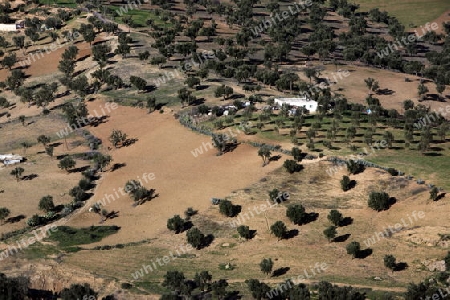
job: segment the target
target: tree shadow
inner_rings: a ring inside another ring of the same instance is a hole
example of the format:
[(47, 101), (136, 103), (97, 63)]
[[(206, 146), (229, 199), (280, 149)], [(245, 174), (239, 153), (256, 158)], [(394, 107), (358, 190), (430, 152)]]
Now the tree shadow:
[(344, 234), (342, 235), (341, 235), (337, 237), (336, 237), (332, 240), (337, 243), (344, 242), (352, 235), (350, 234)]
[(54, 212), (58, 213), (62, 211), (64, 207), (64, 205), (60, 204), (61, 205), (56, 205), (53, 210)]
[(38, 177), (38, 175), (36, 174), (29, 174), (31, 175), (26, 175), (22, 177), (22, 180), (25, 181), (29, 181), (33, 180), (33, 179)]
[(318, 219), (319, 215), (319, 213), (313, 212), (309, 213), (307, 213), (306, 216), (301, 225), (305, 225), (315, 221)]
[(446, 193), (442, 193), (438, 195), (435, 201), (438, 201), (445, 197)]
[(272, 161), (278, 161), (281, 157), (281, 155), (275, 155), (277, 156), (272, 156), (269, 158), (269, 162)]
[(48, 145), (48, 146), (56, 148), (57, 147), (63, 144), (60, 142), (56, 142), (54, 143)]
[(401, 263), (396, 263), (394, 267), (394, 271), (401, 271), (405, 270), (409, 267), (407, 263), (403, 262), (399, 262)]
[(299, 230), (295, 229), (291, 229), (293, 230), (288, 230), (290, 231), (286, 232), (285, 237), (285, 239), (290, 239), (295, 237), (298, 236), (299, 232)]
[(432, 157), (442, 156), (442, 155), (441, 153), (431, 152), (429, 153), (425, 153), (422, 155)]
[(26, 218), (26, 216), (22, 214), (17, 216), (11, 217), (10, 217), (4, 221), (6, 222), (4, 223), (16, 223)]
[(137, 142), (139, 140), (136, 138), (130, 138), (132, 139), (127, 139), (122, 145), (122, 146), (127, 147)]
[(290, 269), (290, 267), (282, 267), (280, 268), (279, 268), (273, 271), (271, 278), (272, 277), (278, 277), (286, 274)]
[(342, 227), (348, 226), (352, 224), (353, 222), (353, 218), (351, 217), (345, 217), (342, 219), (343, 220), (339, 222), (339, 226)]
[(68, 154), (64, 154), (56, 156), (56, 159), (59, 160), (60, 160), (68, 156)]
[(209, 86), (210, 85), (199, 85), (197, 86), (196, 87), (197, 92), (198, 91), (207, 89)]
[(230, 143), (226, 143), (225, 147), (224, 148), (223, 153), (232, 152), (236, 149), (239, 144), (240, 143), (231, 142)]
[(351, 180), (348, 186), (348, 190), (355, 188), (355, 187), (357, 183), (355, 180)]
[(364, 259), (371, 255), (373, 252), (373, 250), (369, 248), (367, 249), (366, 249), (358, 251), (358, 252), (355, 257), (360, 259)]
[(248, 239), (250, 240), (254, 238), (256, 235), (257, 230), (249, 230), (249, 234), (250, 234)]
[(396, 92), (387, 88), (383, 89), (381, 89), (377, 90), (376, 94), (379, 95), (391, 95), (395, 93)]
[(31, 299), (57, 299), (57, 294), (55, 293), (54, 295), (52, 291), (45, 290), (33, 289), (29, 288), (28, 291), (27, 296)]
[(114, 163), (112, 167), (111, 168), (111, 172), (113, 172), (117, 170), (126, 166), (126, 163)]
[(198, 248), (199, 250), (207, 247), (214, 241), (214, 236), (211, 234), (209, 234), (205, 236), (200, 247)]
[(242, 210), (242, 206), (240, 205), (232, 205), (232, 215), (229, 217), (236, 217)]
[(72, 173), (83, 172), (90, 168), (90, 166), (88, 165), (86, 166), (80, 167), (72, 169), (68, 172)]
[(182, 231), (178, 232), (181, 233), (185, 231), (187, 231), (193, 227), (193, 223), (190, 221), (185, 221), (183, 225)]
[(394, 205), (397, 201), (398, 200), (394, 197), (390, 197), (388, 201), (388, 209)]
[[(239, 300), (244, 298), (240, 295), (239, 296), (240, 291), (230, 291), (232, 292), (228, 292), (226, 296), (225, 295), (224, 300)], [(205, 297), (204, 299), (210, 299), (206, 297)]]
[(119, 211), (114, 211), (114, 210), (110, 212), (104, 217), (107, 219), (113, 219), (117, 217), (118, 217)]

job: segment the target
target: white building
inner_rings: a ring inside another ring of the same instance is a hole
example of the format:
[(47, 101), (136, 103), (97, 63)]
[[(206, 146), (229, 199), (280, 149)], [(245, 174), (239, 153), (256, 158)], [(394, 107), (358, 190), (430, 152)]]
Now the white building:
[(306, 97), (303, 97), (299, 98), (275, 98), (274, 101), (276, 105), (282, 106), (283, 102), (294, 107), (300, 107), (302, 106), (307, 109), (310, 113), (314, 113), (317, 111), (318, 103), (319, 102), (310, 99)]
[(4, 155), (0, 155), (0, 162), (3, 162), (4, 165), (11, 165), (16, 164), (22, 162), (24, 158), (22, 156), (11, 154), (6, 154)]
[(17, 28), (16, 24), (0, 24), (0, 31), (7, 31), (11, 32), (12, 31), (17, 31)]

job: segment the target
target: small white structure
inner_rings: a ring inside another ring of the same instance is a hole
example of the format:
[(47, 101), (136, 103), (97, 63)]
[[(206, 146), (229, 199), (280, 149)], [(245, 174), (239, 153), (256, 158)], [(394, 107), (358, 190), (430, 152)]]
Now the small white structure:
[(0, 31), (5, 31), (10, 32), (17, 31), (17, 29), (18, 29), (16, 24), (0, 24)]
[(283, 104), (287, 104), (293, 106), (294, 108), (297, 107), (303, 107), (307, 109), (310, 113), (314, 113), (317, 111), (318, 103), (319, 102), (310, 99), (306, 97), (302, 97), (300, 98), (275, 98), (274, 101), (276, 105), (282, 106)]
[(18, 155), (8, 154), (4, 154), (6, 155), (0, 155), (0, 162), (3, 162), (4, 165), (11, 165), (19, 163), (23, 160), (23, 157)]

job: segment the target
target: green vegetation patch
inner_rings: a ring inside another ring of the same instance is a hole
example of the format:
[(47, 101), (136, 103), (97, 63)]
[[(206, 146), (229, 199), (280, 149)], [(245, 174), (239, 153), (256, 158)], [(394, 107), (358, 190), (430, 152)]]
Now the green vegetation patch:
[(73, 246), (93, 243), (101, 241), (104, 238), (112, 234), (117, 233), (120, 227), (116, 226), (94, 226), (83, 228), (75, 228), (67, 226), (58, 226), (56, 232), (49, 236), (49, 240), (57, 242), (59, 246), (64, 248)]
[[(378, 8), (382, 11), (387, 11), (390, 15), (394, 16), (407, 27), (411, 25), (418, 27), (434, 20), (444, 13), (445, 11), (449, 9), (448, 0), (390, 0), (385, 1), (373, 0), (356, 0), (355, 2), (360, 5), (360, 11), (368, 11), (374, 8)], [(440, 27), (443, 24), (439, 24)]]

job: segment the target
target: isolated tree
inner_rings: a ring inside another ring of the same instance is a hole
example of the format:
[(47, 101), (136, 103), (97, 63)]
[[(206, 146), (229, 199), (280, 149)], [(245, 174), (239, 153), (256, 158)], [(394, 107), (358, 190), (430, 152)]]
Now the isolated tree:
[(346, 246), (347, 253), (353, 256), (353, 258), (355, 258), (357, 257), (359, 252), (360, 252), (360, 244), (357, 242), (354, 241), (350, 243)]
[(10, 102), (4, 97), (0, 97), (0, 107), (4, 108), (8, 108), (10, 106)]
[(86, 200), (87, 195), (83, 189), (79, 186), (76, 186), (69, 190), (69, 195), (74, 198), (72, 199), (76, 202), (80, 202)]
[(233, 88), (225, 85), (224, 85), (217, 87), (215, 91), (215, 97), (217, 97), (218, 98), (223, 96), (223, 100), (226, 100), (229, 96), (233, 94), (234, 92)]
[(268, 164), (270, 160), (271, 154), (269, 147), (265, 145), (263, 145), (258, 151), (258, 156), (260, 156), (262, 158), (263, 162), (263, 167), (267, 164)]
[(242, 225), (237, 227), (237, 232), (239, 233), (240, 237), (245, 238), (247, 240), (251, 238), (252, 236), (252, 234), (249, 228), (249, 226)]
[(373, 83), (375, 82), (375, 79), (368, 77), (370, 78), (364, 79), (364, 81), (368, 89), (368, 93), (369, 95), (372, 90)]
[(353, 126), (351, 126), (346, 129), (346, 138), (350, 143), (353, 140), (356, 135), (356, 128)]
[(109, 165), (112, 161), (112, 157), (109, 155), (104, 155), (100, 153), (96, 153), (93, 158), (93, 159), (96, 164), (100, 169), (101, 172), (103, 172), (103, 169)]
[(5, 207), (1, 207), (0, 210), (0, 220), (2, 223), (3, 224), (5, 219), (10, 215), (10, 211), (9, 209)]
[(414, 108), (414, 102), (412, 100), (408, 99), (406, 100), (404, 100), (403, 103), (403, 107), (405, 111), (408, 110), (410, 110)]
[(271, 273), (273, 268), (274, 263), (273, 262), (271, 259), (271, 258), (266, 259), (265, 257), (260, 263), (260, 268), (263, 273), (267, 275)]
[(192, 91), (190, 91), (185, 87), (178, 90), (178, 97), (180, 100), (183, 106), (187, 103), (188, 105), (196, 101), (196, 98), (193, 94), (192, 96)]
[(196, 86), (200, 85), (200, 79), (197, 77), (195, 77), (189, 76), (185, 81), (184, 83), (190, 88), (192, 88)]
[(310, 84), (311, 83), (311, 79), (316, 77), (317, 73), (317, 70), (312, 68), (307, 68), (303, 69), (304, 72), (306, 77), (310, 80)]
[(286, 170), (288, 172), (291, 174), (292, 174), (301, 170), (302, 166), (295, 161), (296, 160), (291, 160), (287, 159), (283, 164), (283, 166)]
[(58, 70), (62, 72), (65, 76), (67, 78), (72, 78), (75, 68), (75, 61), (73, 60), (64, 59), (60, 61), (58, 65)]
[(331, 210), (327, 217), (328, 220), (335, 226), (339, 226), (343, 220), (343, 216), (338, 210), (332, 209), (334, 210)]
[(425, 95), (425, 94), (429, 92), (429, 90), (422, 82), (420, 85), (419, 83), (418, 89), (418, 93), (420, 100), (423, 100)]
[(20, 123), (21, 122), (24, 127), (25, 125), (25, 117), (26, 119), (25, 115), (20, 115), (19, 118)]
[(72, 157), (68, 156), (67, 156), (60, 160), (60, 161), (58, 165), (59, 168), (67, 171), (68, 173), (69, 171), (69, 170), (75, 167), (76, 163), (76, 162)]
[(438, 198), (439, 193), (439, 189), (438, 188), (434, 186), (434, 187), (431, 188), (430, 193), (430, 199), (434, 201), (436, 201)]
[(53, 211), (55, 208), (54, 202), (53, 201), (53, 197), (49, 195), (42, 197), (39, 202), (39, 206), (38, 204), (39, 209), (44, 211), (47, 212)]
[(219, 205), (219, 209), (220, 213), (228, 217), (232, 217), (235, 216), (236, 212), (236, 206), (233, 205), (231, 201), (224, 199), (220, 201)]
[(297, 148), (298, 147), (293, 147), (291, 151), (292, 156), (293, 156), (296, 161), (301, 161), (302, 159), (302, 153), (301, 149)]
[(167, 228), (170, 230), (175, 231), (176, 235), (184, 230), (185, 220), (180, 217), (179, 215), (175, 215), (175, 216), (167, 220)]
[(280, 240), (284, 238), (285, 237), (287, 232), (287, 228), (283, 221), (277, 221), (270, 227), (271, 233), (272, 233)]
[(348, 176), (344, 175), (340, 182), (341, 186), (341, 187), (344, 192), (349, 190), (351, 186), (350, 187), (351, 182), (350, 178)]
[(270, 292), (271, 288), (265, 283), (258, 281), (260, 280), (254, 279), (249, 279), (245, 281), (245, 282), (251, 292), (253, 298), (256, 299), (260, 300), (262, 299), (266, 299), (268, 293)]
[(13, 36), (13, 41), (14, 45), (20, 49), (24, 49), (25, 47), (25, 36)]
[(185, 281), (185, 277), (183, 273), (175, 270), (173, 271), (167, 271), (165, 275), (164, 276), (164, 281), (162, 282), (162, 286), (167, 287), (172, 290), (177, 291), (181, 288), (182, 283)]
[(212, 134), (212, 145), (220, 152), (217, 154), (222, 155), (223, 153), (226, 149), (228, 137), (224, 134)]
[(228, 287), (228, 282), (224, 279), (219, 279), (219, 280), (212, 282), (211, 287), (212, 293), (217, 299), (222, 300), (225, 295), (227, 294), (226, 287)]
[(118, 145), (122, 145), (122, 147), (127, 140), (127, 134), (123, 133), (122, 131), (113, 129), (113, 130), (109, 138), (109, 140), (113, 145), (116, 148), (118, 148)]
[(105, 43), (100, 43), (102, 44), (95, 45), (92, 47), (93, 59), (99, 63), (100, 67), (102, 67), (107, 61), (109, 52), (111, 51), (111, 47), (109, 45)]
[(148, 97), (146, 100), (146, 108), (148, 109), (148, 113), (150, 113), (154, 111), (155, 111), (156, 107), (156, 98), (154, 97)]
[(330, 242), (336, 237), (337, 233), (336, 226), (330, 226), (323, 231), (323, 232), (325, 236), (328, 240)]
[(85, 42), (89, 43), (91, 47), (93, 41), (95, 40), (95, 32), (93, 26), (89, 24), (91, 26), (87, 26), (85, 30), (81, 32), (84, 40), (85, 40)]
[(359, 173), (363, 171), (365, 166), (359, 163), (354, 161), (354, 160), (350, 160), (346, 162), (347, 170), (350, 174), (354, 174), (354, 175)]
[(286, 215), (289, 219), (291, 221), (296, 225), (300, 225), (304, 224), (307, 220), (308, 214), (307, 214), (305, 209), (302, 205), (298, 204), (292, 204), (294, 205), (289, 205), (286, 211)]
[(436, 89), (441, 99), (442, 99), (442, 94), (445, 90), (446, 89), (445, 85), (440, 83), (436, 83)]
[(17, 58), (15, 53), (11, 53), (10, 55), (4, 57), (2, 61), (2, 66), (5, 67), (7, 67), (10, 71), (13, 66), (14, 66), (17, 61)]
[(46, 154), (50, 156), (51, 158), (53, 155), (54, 147), (52, 146), (46, 146), (45, 149)]
[(198, 249), (203, 245), (205, 238), (204, 234), (197, 228), (195, 226), (187, 231), (187, 242), (195, 248)]
[(389, 131), (385, 131), (383, 135), (383, 138), (386, 142), (388, 146), (388, 148), (392, 148), (392, 144), (394, 140), (394, 135)]
[(385, 210), (389, 208), (389, 196), (387, 193), (383, 192), (371, 192), (369, 195), (368, 206), (373, 209), (377, 211), (380, 211)]
[(45, 135), (40, 135), (37, 139), (38, 143), (41, 143), (45, 148), (47, 145), (50, 141), (50, 137), (49, 137)]
[(140, 91), (145, 91), (147, 84), (146, 80), (143, 79), (143, 78), (135, 76), (130, 76), (130, 83), (138, 89), (138, 93)]
[(23, 175), (24, 169), (20, 167), (19, 167), (15, 167), (10, 173), (11, 175), (15, 177), (18, 182), (21, 178), (22, 173)]
[(207, 271), (202, 271), (199, 273), (197, 272), (194, 277), (194, 281), (198, 287), (201, 291), (205, 291), (210, 290), (211, 285), (212, 275)]
[(25, 79), (25, 74), (22, 70), (18, 69), (15, 69), (11, 71), (11, 75), (6, 78), (6, 86), (12, 91), (16, 92), (22, 86)]
[(385, 255), (384, 258), (384, 266), (389, 269), (393, 272), (395, 271), (397, 265), (396, 262), (396, 258), (392, 255)]
[(126, 194), (127, 192), (136, 203), (136, 205), (138, 205), (142, 204), (149, 199), (150, 199), (154, 196), (155, 190), (156, 189), (148, 189), (142, 186), (141, 183), (136, 180), (131, 180), (126, 182), (124, 190), (125, 190)]

